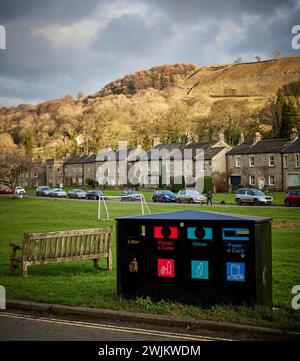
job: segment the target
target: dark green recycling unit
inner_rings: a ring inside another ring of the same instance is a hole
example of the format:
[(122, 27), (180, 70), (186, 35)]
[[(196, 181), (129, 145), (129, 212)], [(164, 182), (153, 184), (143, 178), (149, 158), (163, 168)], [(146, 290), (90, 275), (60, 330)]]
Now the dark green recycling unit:
[(155, 300), (166, 299), (205, 306), (224, 303), (229, 304), (258, 304), (272, 306), (272, 259), (271, 218), (266, 218), (232, 215), (202, 211), (187, 210), (132, 217), (117, 218), (117, 280), (118, 294), (124, 298), (144, 297), (149, 296)]

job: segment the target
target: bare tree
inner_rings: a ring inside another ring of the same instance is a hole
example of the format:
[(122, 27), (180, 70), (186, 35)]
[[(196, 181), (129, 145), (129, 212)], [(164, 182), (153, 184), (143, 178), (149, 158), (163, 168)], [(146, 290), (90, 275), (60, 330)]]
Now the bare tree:
[(275, 59), (278, 59), (280, 57), (281, 53), (282, 52), (278, 49), (277, 49), (273, 51), (272, 54)]
[(242, 57), (240, 56), (238, 56), (234, 61), (233, 63), (236, 64), (241, 64), (242, 62)]
[(17, 186), (22, 172), (31, 169), (32, 165), (32, 161), (30, 157), (24, 153), (23, 149), (16, 149), (16, 150), (4, 153), (0, 157), (0, 182), (8, 186), (12, 189), (14, 194)]
[(255, 58), (257, 62), (259, 62), (263, 59), (261, 57), (257, 55), (258, 56), (253, 57)]

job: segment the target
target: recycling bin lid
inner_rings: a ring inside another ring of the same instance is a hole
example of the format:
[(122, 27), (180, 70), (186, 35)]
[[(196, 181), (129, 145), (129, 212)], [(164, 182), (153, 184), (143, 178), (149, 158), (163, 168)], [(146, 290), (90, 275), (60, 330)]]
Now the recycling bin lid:
[(262, 223), (273, 220), (271, 217), (262, 217), (243, 215), (229, 214), (217, 212), (202, 211), (194, 210), (182, 210), (184, 211), (164, 212), (156, 213), (147, 215), (118, 217), (116, 220), (126, 220), (124, 219), (133, 220), (183, 220), (181, 221), (190, 220), (218, 221), (252, 221), (256, 223)]

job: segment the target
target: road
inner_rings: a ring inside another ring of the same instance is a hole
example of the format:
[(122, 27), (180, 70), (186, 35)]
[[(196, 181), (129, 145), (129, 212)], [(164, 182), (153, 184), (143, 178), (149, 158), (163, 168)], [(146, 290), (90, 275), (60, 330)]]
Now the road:
[[(83, 202), (90, 202), (95, 203), (96, 201), (95, 200), (77, 199), (62, 198), (48, 197), (39, 197), (35, 195), (25, 195), (25, 198), (33, 198), (42, 199), (53, 200)], [(199, 204), (178, 203), (172, 202), (165, 203), (159, 202), (147, 201), (148, 204), (153, 205), (159, 205), (174, 206), (178, 205), (183, 206), (192, 206), (205, 209), (206, 204), (202, 206)], [(266, 209), (275, 208), (281, 208), (286, 209), (287, 207), (283, 205), (284, 206), (270, 205), (266, 206), (262, 205), (257, 206), (249, 205), (244, 205), (246, 204), (239, 206), (240, 207), (263, 208), (268, 208)], [(130, 203), (128, 204), (139, 203), (137, 202), (125, 201), (121, 202), (117, 199), (115, 200), (111, 199), (107, 199), (106, 202), (119, 204), (120, 203)], [(227, 204), (223, 205), (215, 203), (214, 202), (213, 207), (226, 207), (233, 208), (238, 206), (235, 204)]]
[(152, 326), (132, 324), (117, 322), (111, 322), (100, 320), (72, 319), (72, 318), (49, 316), (42, 316), (38, 314), (32, 314), (24, 312), (10, 311), (0, 311), (0, 341), (211, 341), (218, 340), (230, 342), (231, 338), (221, 337), (206, 330), (206, 334), (199, 334), (199, 331), (189, 332), (185, 332), (186, 330), (178, 330)]

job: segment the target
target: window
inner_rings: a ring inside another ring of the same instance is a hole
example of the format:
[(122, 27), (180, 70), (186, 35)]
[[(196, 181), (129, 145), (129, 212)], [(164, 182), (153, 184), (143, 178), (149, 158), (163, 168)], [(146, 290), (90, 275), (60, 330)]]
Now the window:
[(57, 170), (58, 173), (61, 171), (59, 167)]
[(184, 162), (184, 168), (185, 172), (188, 172), (192, 170), (192, 161), (190, 160), (188, 160)]
[(288, 168), (288, 157), (286, 154), (283, 158), (283, 164), (284, 168)]
[(34, 186), (38, 186), (38, 182), (36, 180), (34, 183)]
[(295, 154), (295, 167), (298, 168), (299, 166), (299, 154)]
[(241, 166), (241, 157), (236, 157), (235, 160), (235, 164), (237, 168), (240, 168)]
[(253, 195), (251, 196), (255, 195), (254, 191), (250, 190), (247, 190), (247, 194), (249, 195)]
[(269, 186), (274, 186), (275, 184), (275, 177), (272, 175), (270, 175), (269, 178)]
[(37, 172), (36, 174), (35, 172), (34, 177), (37, 178), (38, 176)]
[(273, 156), (269, 156), (269, 166), (271, 167), (275, 166), (275, 157)]
[(254, 167), (255, 165), (255, 157), (254, 156), (250, 156), (249, 159), (249, 167)]
[(249, 175), (249, 185), (255, 185), (255, 176), (251, 175), (250, 177)]

